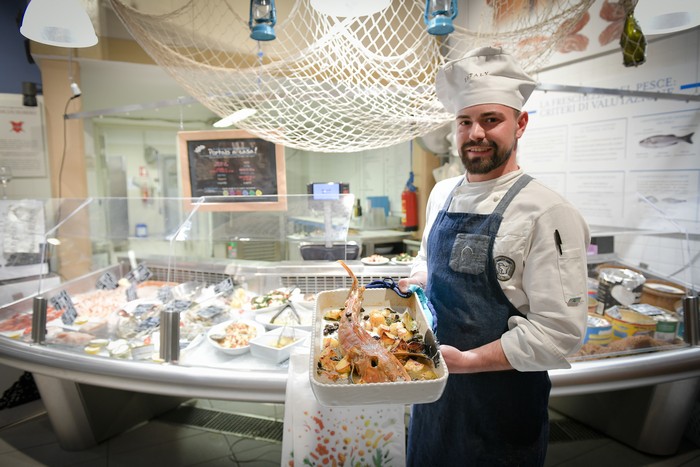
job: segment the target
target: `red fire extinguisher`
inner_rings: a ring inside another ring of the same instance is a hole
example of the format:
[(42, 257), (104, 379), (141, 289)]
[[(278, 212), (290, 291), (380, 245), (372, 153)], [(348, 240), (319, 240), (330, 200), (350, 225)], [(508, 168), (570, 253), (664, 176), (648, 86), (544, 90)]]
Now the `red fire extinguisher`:
[(409, 175), (409, 178), (403, 191), (401, 197), (401, 205), (402, 209), (401, 224), (405, 231), (416, 231), (418, 227), (417, 200), (417, 188), (413, 185), (414, 175), (412, 170)]

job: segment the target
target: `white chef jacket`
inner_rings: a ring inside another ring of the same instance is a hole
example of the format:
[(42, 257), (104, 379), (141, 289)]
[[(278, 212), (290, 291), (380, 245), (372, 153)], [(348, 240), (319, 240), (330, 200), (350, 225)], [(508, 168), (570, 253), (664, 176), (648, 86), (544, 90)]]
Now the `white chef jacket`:
[[(575, 352), (581, 347), (587, 324), (587, 247), (590, 242), (590, 232), (587, 224), (575, 207), (554, 191), (534, 179), (521, 190), (506, 209), (495, 240), (493, 256), (510, 258), (515, 266), (511, 278), (501, 277), (499, 281), (507, 298), (526, 317), (512, 316), (508, 322), (508, 331), (501, 336), (502, 347), (510, 364), (518, 371), (535, 371), (571, 367), (565, 357)], [(493, 180), (478, 182), (467, 182), (455, 189), (449, 211), (483, 214), (491, 214), (505, 193), (524, 172), (520, 169)], [(426, 210), (426, 224), (419, 252), (413, 264), (411, 274), (427, 270), (428, 236), (438, 213), (443, 207), (450, 193), (464, 175), (439, 181), (430, 193)], [(557, 246), (555, 232), (559, 233), (561, 240), (561, 255)]]

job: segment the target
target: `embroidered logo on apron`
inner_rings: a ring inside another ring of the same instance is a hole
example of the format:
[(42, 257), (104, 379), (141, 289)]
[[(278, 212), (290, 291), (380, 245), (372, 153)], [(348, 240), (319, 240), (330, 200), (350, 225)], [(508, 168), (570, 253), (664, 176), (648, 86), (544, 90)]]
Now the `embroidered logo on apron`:
[(513, 275), (515, 270), (515, 263), (512, 259), (505, 256), (499, 256), (495, 258), (496, 271), (497, 277), (499, 281), (506, 281), (510, 279)]

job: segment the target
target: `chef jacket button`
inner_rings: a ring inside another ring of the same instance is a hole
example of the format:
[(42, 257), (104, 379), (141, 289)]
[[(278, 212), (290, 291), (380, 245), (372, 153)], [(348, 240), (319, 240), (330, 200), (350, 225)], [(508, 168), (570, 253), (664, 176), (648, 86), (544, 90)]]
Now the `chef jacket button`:
[(496, 195), (493, 197), (493, 201), (495, 202), (498, 202), (500, 199), (498, 195)]

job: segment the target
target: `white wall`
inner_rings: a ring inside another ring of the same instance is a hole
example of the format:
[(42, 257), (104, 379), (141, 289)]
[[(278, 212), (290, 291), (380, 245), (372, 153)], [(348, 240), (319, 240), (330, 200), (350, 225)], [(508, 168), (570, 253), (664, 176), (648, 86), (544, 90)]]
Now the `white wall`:
[[(595, 232), (639, 230), (638, 234), (615, 235), (615, 252), (630, 265), (644, 265), (650, 270), (666, 276), (676, 273), (673, 278), (686, 284), (700, 285), (700, 130), (700, 102), (589, 94), (557, 93), (536, 91), (525, 109), (532, 115), (519, 151), (519, 162), (526, 170), (561, 192), (579, 207)], [(692, 86), (700, 81), (700, 30), (696, 30), (650, 40), (647, 49), (647, 62), (636, 68), (624, 68), (619, 49), (604, 54), (587, 57), (538, 73), (540, 83), (697, 95)], [(683, 136), (694, 132), (692, 140), (657, 148), (644, 147), (639, 142), (650, 136), (663, 135)], [(664, 232), (660, 235), (649, 235), (655, 232)]]

